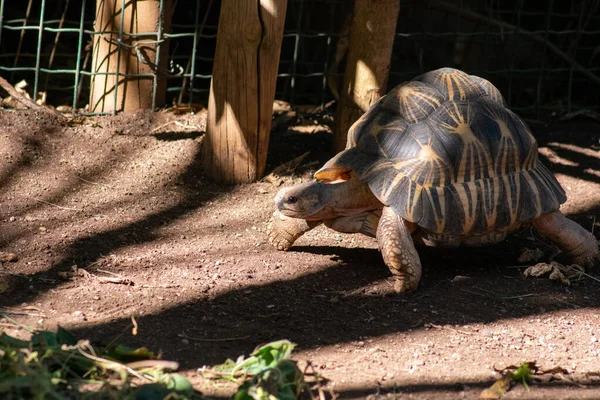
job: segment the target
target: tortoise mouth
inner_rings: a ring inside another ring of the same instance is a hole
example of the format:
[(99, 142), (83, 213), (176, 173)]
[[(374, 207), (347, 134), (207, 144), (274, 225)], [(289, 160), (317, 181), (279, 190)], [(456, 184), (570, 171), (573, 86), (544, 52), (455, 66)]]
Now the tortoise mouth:
[(321, 208), (315, 209), (307, 210), (303, 208), (296, 208), (292, 205), (288, 205), (283, 202), (278, 202), (280, 203), (276, 203), (277, 210), (282, 214), (288, 217), (297, 218), (305, 218), (309, 217), (314, 214), (315, 214), (321, 210)]
[(277, 210), (282, 214), (288, 217), (295, 218), (307, 218), (319, 212), (323, 207), (322, 202), (317, 199), (313, 201), (308, 200), (310, 199), (291, 196), (288, 193), (284, 192), (277, 195), (274, 200)]

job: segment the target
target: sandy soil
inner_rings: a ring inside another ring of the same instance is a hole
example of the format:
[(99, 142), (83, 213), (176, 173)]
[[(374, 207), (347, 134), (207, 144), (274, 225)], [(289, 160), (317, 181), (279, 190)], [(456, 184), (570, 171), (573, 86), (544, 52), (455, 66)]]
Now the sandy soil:
[[(310, 150), (295, 174), (275, 181), (235, 186), (216, 185), (204, 179), (199, 154), (205, 123), (204, 114), (143, 113), (127, 116), (88, 118), (66, 126), (45, 113), (29, 111), (0, 112), (0, 251), (17, 254), (19, 260), (0, 263), (0, 307), (12, 307), (10, 317), (22, 324), (52, 330), (59, 324), (103, 344), (115, 339), (123, 343), (162, 350), (164, 358), (178, 360), (187, 377), (203, 392), (224, 397), (232, 390), (204, 381), (197, 369), (248, 353), (259, 343), (286, 338), (298, 344), (294, 357), (304, 364), (309, 362), (329, 380), (329, 387), (342, 398), (456, 399), (475, 398), (499, 376), (498, 369), (535, 359), (540, 369), (563, 368), (545, 373), (529, 389), (517, 385), (505, 398), (600, 398), (600, 283), (597, 269), (567, 285), (549, 279), (524, 277), (517, 257), (527, 248), (541, 248), (545, 260), (554, 249), (533, 232), (525, 232), (491, 248), (447, 250), (421, 249), (425, 272), (419, 292), (411, 295), (396, 295), (374, 240), (360, 235), (344, 235), (320, 227), (301, 238), (289, 252), (278, 252), (267, 243), (266, 229), (278, 187), (304, 181), (329, 157), (330, 133), (310, 118), (280, 118), (273, 133), (268, 171)], [(532, 124), (544, 162), (554, 170), (570, 197), (562, 211), (600, 236), (600, 125), (584, 120), (558, 124)], [(134, 314), (140, 331), (135, 337), (128, 327)], [(0, 328), (25, 338), (27, 332), (4, 325)]]

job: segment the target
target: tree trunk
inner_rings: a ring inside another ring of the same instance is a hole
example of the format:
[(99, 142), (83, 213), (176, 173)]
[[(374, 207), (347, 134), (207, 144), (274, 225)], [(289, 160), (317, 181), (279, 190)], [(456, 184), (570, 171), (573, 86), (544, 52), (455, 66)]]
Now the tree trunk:
[[(163, 15), (160, 14), (160, 0), (128, 0), (124, 2), (125, 8), (121, 10), (122, 0), (96, 0), (95, 32), (103, 32), (94, 35), (92, 71), (99, 75), (93, 75), (91, 79), (90, 101), (89, 108), (91, 112), (134, 112), (140, 109), (149, 109), (165, 105), (168, 46), (166, 42), (157, 45), (157, 34), (160, 26), (162, 32), (169, 31), (171, 23), (172, 7), (172, 0), (163, 0)], [(126, 76), (126, 75), (149, 74), (143, 77)], [(138, 33), (150, 33), (142, 36), (129, 36)], [(144, 42), (154, 42), (151, 44), (144, 44)], [(123, 35), (119, 36), (122, 29)], [(119, 39), (123, 44), (119, 45)], [(156, 83), (154, 76), (157, 75)]]
[(239, 183), (252, 182), (261, 177), (265, 170), (272, 115), (272, 111), (287, 4), (287, 0), (223, 0), (218, 27), (217, 40), (208, 108), (207, 130), (203, 147), (203, 162), (205, 171), (210, 178), (218, 182)]
[(346, 145), (348, 128), (376, 101), (385, 94), (398, 15), (400, 7), (400, 0), (354, 0), (353, 20), (350, 30), (350, 45), (347, 58), (347, 63), (342, 90), (340, 94), (340, 102), (336, 113), (334, 134), (332, 148), (334, 154), (344, 149)]

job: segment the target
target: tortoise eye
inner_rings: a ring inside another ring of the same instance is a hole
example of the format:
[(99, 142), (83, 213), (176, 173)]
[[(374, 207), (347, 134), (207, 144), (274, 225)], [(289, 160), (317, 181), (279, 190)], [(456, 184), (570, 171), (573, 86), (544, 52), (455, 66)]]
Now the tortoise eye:
[(287, 199), (287, 203), (292, 204), (296, 203), (298, 200), (298, 198), (293, 196), (289, 196)]

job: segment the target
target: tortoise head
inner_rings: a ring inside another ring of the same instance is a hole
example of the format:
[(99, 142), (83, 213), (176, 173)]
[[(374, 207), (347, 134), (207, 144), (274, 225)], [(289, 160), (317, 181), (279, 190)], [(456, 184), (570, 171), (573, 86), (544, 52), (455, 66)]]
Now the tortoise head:
[(283, 188), (277, 194), (274, 201), (278, 210), (287, 217), (309, 219), (323, 209), (327, 204), (329, 191), (324, 188), (324, 185), (314, 181)]

